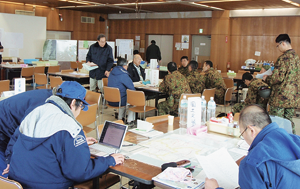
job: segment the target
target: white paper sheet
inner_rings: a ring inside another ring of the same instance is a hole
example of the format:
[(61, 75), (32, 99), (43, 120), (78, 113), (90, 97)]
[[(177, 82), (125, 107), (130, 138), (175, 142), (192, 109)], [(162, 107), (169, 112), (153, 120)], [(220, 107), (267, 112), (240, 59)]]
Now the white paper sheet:
[(238, 183), (238, 166), (236, 163), (225, 148), (221, 148), (221, 149), (207, 156), (197, 156), (197, 158), (202, 167), (205, 172), (206, 176), (209, 178), (213, 178), (217, 180), (220, 187), (227, 188), (235, 188), (239, 186)]
[(181, 46), (182, 49), (189, 49), (189, 43), (182, 43)]
[(261, 79), (263, 79), (264, 74), (265, 75), (269, 75), (267, 76), (272, 75), (272, 73), (271, 68), (265, 72), (261, 74), (258, 74), (257, 73), (256, 78)]

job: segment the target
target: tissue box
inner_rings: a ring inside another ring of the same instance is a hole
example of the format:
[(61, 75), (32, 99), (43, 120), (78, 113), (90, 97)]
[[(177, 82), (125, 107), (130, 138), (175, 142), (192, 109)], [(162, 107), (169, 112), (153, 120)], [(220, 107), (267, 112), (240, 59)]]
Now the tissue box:
[(207, 122), (208, 126), (208, 130), (214, 132), (220, 133), (222, 134), (229, 135), (228, 133), (228, 129), (233, 129), (233, 136), (238, 137), (240, 134), (240, 129), (238, 128), (231, 128), (226, 125), (218, 123), (210, 122), (211, 121)]
[(236, 75), (236, 73), (227, 73), (227, 76), (230, 77), (235, 77)]

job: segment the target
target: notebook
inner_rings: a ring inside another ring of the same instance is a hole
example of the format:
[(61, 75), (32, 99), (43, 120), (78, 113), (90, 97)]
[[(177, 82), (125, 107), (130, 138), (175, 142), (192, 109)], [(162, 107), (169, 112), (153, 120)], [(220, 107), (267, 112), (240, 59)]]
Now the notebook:
[(103, 156), (105, 157), (111, 154), (120, 152), (125, 136), (127, 129), (128, 126), (126, 125), (121, 124), (108, 121), (105, 121), (105, 122), (100, 138), (99, 143), (89, 146), (91, 155), (98, 156)]

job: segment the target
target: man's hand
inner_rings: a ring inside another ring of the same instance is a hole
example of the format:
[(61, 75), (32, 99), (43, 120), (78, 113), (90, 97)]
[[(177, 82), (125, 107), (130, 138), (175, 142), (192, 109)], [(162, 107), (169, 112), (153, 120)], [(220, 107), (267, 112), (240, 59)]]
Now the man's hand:
[(210, 179), (206, 178), (205, 183), (205, 189), (215, 189), (219, 187), (219, 186), (216, 180), (214, 179)]
[(108, 79), (110, 72), (109, 71), (105, 71), (105, 75)]
[(90, 145), (98, 142), (97, 141), (95, 138), (91, 137), (86, 137), (87, 144)]
[(2, 175), (9, 173), (9, 170), (10, 164), (7, 164), (7, 166), (5, 170), (4, 168)]
[(112, 154), (111, 156), (115, 159), (116, 165), (118, 165), (124, 163), (124, 156), (121, 154)]
[(98, 65), (92, 62), (89, 62), (88, 60), (87, 65), (90, 66), (96, 66)]
[(263, 78), (264, 82), (265, 81), (268, 75), (264, 75)]

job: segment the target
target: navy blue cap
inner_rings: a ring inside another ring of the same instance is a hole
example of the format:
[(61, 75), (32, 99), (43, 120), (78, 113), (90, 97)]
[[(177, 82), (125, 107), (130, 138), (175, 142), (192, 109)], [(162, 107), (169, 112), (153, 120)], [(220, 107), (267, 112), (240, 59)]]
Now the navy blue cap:
[(60, 86), (57, 91), (59, 91), (60, 88), (62, 93), (58, 92), (55, 94), (62, 97), (64, 97), (72, 99), (78, 99), (82, 101), (85, 106), (83, 110), (83, 111), (87, 111), (88, 109), (88, 105), (89, 105), (85, 100), (86, 93), (86, 89), (81, 85), (78, 82), (74, 81), (64, 81)]

